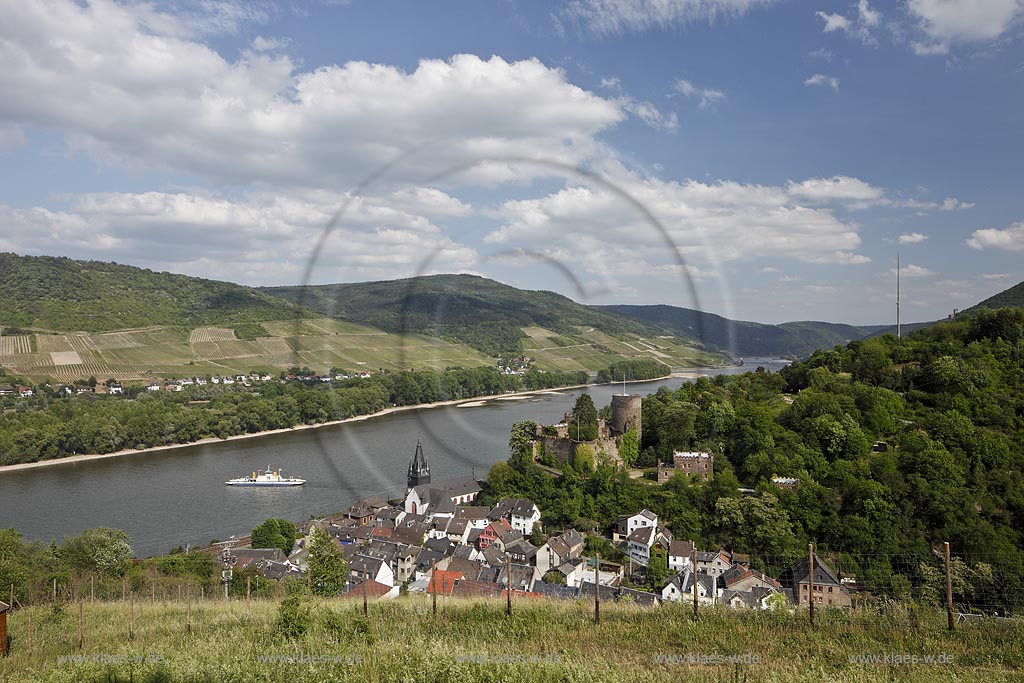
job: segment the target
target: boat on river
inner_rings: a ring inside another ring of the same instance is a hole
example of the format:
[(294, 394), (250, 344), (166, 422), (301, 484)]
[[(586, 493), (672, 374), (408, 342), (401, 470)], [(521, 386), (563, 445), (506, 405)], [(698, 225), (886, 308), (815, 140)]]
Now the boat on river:
[(280, 469), (272, 471), (269, 465), (266, 469), (261, 469), (254, 472), (249, 476), (232, 479), (225, 482), (226, 485), (233, 486), (295, 486), (304, 484), (307, 480), (291, 477), (283, 477)]

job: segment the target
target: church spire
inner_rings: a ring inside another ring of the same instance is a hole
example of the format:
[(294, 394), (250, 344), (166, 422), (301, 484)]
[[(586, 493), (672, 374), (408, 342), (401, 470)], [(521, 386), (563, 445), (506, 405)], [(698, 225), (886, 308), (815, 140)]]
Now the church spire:
[(418, 437), (415, 453), (409, 465), (407, 481), (409, 490), (417, 486), (430, 483), (430, 469), (423, 451), (421, 440)]

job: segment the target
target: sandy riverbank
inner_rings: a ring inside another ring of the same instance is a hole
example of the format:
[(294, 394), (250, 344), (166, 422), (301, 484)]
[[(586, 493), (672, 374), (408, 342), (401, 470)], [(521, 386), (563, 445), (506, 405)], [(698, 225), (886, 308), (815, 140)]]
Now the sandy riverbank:
[[(77, 455), (35, 462), (0, 466), (0, 474), (11, 471), (69, 464), (136, 454), (141, 454), (194, 446), (209, 443), (218, 443), (235, 440), (258, 438), (270, 435), (324, 427), (379, 418), (396, 412), (468, 404), (466, 407), (480, 406), (491, 400), (505, 400), (536, 395), (557, 395), (570, 390), (595, 386), (605, 386), (601, 384), (582, 384), (569, 386), (475, 397), (462, 399), (406, 406), (394, 406), (374, 413), (316, 424), (305, 424), (292, 427), (230, 436), (224, 439), (212, 437), (186, 443), (158, 446), (142, 449), (126, 449), (109, 453)], [(673, 377), (692, 379), (707, 374), (698, 369), (670, 373), (663, 377), (646, 380), (630, 381), (630, 385), (659, 381)]]

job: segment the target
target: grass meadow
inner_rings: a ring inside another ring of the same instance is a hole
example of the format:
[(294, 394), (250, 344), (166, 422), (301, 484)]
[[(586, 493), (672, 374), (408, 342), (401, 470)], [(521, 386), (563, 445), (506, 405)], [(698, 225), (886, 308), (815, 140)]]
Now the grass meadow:
[[(246, 602), (193, 601), (190, 633), (185, 602), (136, 602), (134, 640), (129, 640), (129, 604), (124, 602), (84, 603), (82, 648), (78, 644), (79, 608), (75, 602), (55, 611), (49, 605), (22, 609), (9, 615), (9, 631), (14, 639), (11, 655), (0, 661), (0, 680), (9, 681), (450, 681), (972, 681), (998, 682), (1024, 679), (1024, 621), (990, 620), (964, 624), (949, 634), (944, 613), (899, 607), (886, 612), (821, 611), (813, 628), (804, 613), (758, 613), (703, 609), (695, 622), (687, 606), (671, 605), (650, 609), (628, 604), (601, 604), (601, 623), (594, 624), (592, 603), (514, 598), (512, 617), (505, 615), (505, 600), (438, 598), (438, 615), (433, 617), (430, 597), (421, 595), (371, 603), (364, 618), (361, 599), (304, 599), (282, 621), (279, 601)], [(852, 662), (851, 657), (879, 657), (878, 663)], [(28, 652), (27, 625), (32, 616), (32, 650)]]

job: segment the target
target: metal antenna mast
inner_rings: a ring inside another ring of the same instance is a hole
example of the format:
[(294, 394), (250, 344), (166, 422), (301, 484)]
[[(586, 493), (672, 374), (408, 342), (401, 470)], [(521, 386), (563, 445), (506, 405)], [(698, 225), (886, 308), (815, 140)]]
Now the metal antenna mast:
[(898, 250), (897, 255), (897, 298), (896, 303), (897, 325), (897, 339), (901, 338), (901, 326), (900, 303), (900, 280), (901, 276), (900, 267), (900, 255)]

